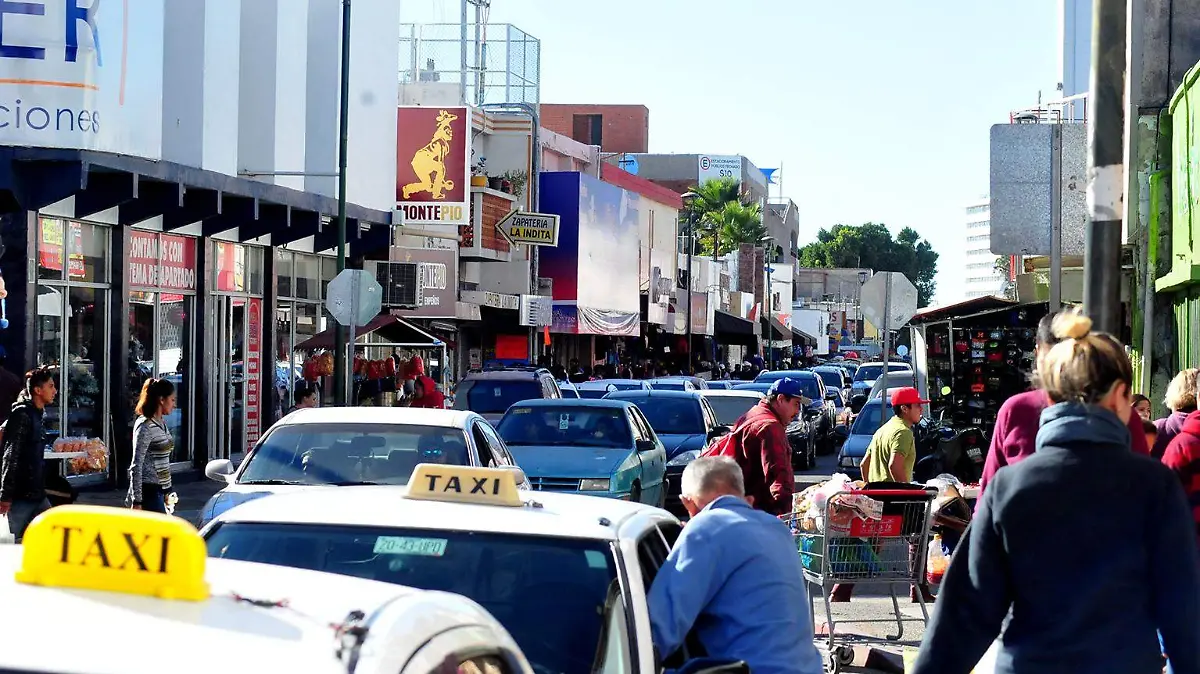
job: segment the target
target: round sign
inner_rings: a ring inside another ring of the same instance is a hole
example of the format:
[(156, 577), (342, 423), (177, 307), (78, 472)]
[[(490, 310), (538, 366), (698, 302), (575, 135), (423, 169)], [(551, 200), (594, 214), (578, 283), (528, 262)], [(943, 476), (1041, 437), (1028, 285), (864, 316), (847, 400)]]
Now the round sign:
[(700, 158), (700, 168), (705, 171), (709, 170), (711, 166), (711, 159), (705, 155)]
[(904, 345), (897, 346), (896, 352), (900, 357), (904, 357), (908, 355), (909, 351), (908, 347)]

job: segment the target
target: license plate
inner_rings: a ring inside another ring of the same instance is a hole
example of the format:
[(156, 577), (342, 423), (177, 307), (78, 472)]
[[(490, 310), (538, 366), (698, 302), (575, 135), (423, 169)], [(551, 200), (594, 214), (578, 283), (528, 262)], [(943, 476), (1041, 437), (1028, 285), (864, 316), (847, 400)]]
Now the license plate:
[(976, 447), (972, 447), (967, 450), (968, 456), (973, 459), (978, 459), (982, 458), (982, 452), (981, 448)]

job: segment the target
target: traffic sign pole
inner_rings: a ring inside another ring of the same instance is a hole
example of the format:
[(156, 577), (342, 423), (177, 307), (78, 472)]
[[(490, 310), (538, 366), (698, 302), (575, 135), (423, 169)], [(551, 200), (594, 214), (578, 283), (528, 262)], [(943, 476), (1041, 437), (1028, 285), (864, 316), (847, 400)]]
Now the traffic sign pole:
[[(337, 269), (340, 274), (346, 267), (347, 229), (347, 180), (346, 176), (348, 145), (349, 75), (351, 23), (351, 0), (342, 0), (342, 24), (340, 70), (339, 135), (338, 176)], [(335, 325), (334, 346), (334, 405), (349, 405), (349, 389), (343, 388), (348, 367), (345, 358), (345, 345), (341, 326)]]
[(891, 285), (892, 287), (890, 275), (895, 272), (888, 272), (889, 276), (884, 292), (883, 339), (883, 371), (882, 375), (884, 382), (882, 393), (879, 421), (879, 429), (883, 426), (885, 419), (883, 411), (885, 405), (890, 405), (890, 400), (887, 392), (888, 376), (890, 361), (890, 353)]

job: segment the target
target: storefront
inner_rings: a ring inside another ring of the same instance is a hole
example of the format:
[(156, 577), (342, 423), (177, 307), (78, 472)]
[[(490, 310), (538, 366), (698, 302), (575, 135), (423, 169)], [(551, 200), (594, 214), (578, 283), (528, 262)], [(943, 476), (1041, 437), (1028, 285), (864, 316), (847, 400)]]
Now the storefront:
[(129, 347), (127, 357), (127, 382), (128, 404), (134, 408), (145, 379), (166, 378), (174, 384), (176, 392), (176, 409), (164, 419), (174, 438), (173, 470), (191, 469), (195, 456), (196, 382), (195, 369), (197, 270), (197, 238), (133, 229), (127, 229), (126, 246), (129, 252), (126, 274), (128, 301)]
[[(35, 300), (32, 304), (34, 352), (30, 367), (57, 367), (59, 396), (45, 411), (44, 423), (49, 442), (61, 439), (98, 439), (107, 447), (118, 430), (109, 424), (110, 408), (105, 386), (112, 375), (108, 329), (112, 322), (111, 307), (113, 265), (109, 252), (112, 229), (103, 225), (51, 217), (36, 217), (35, 241), (37, 262)], [(64, 466), (69, 477), (106, 478), (105, 465), (72, 459)]]
[[(293, 405), (296, 387), (304, 382), (303, 375), (304, 355), (295, 347), (328, 328), (328, 316), (323, 305), (328, 284), (337, 275), (336, 258), (292, 251), (280, 248), (274, 251), (277, 300), (275, 306), (276, 371), (275, 376), (276, 399), (272, 419), (279, 418)], [(312, 383), (317, 386), (319, 402), (325, 393), (316, 381)]]

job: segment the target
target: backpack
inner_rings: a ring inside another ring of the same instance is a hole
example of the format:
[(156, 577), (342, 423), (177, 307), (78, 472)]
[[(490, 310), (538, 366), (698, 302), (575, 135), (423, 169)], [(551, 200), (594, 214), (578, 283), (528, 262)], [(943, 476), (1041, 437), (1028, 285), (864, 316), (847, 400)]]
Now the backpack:
[(725, 435), (708, 444), (700, 454), (700, 457), (706, 457), (721, 456), (730, 458), (738, 461), (738, 451), (741, 445), (740, 438), (742, 432), (745, 427), (749, 425), (748, 420), (735, 428)]

